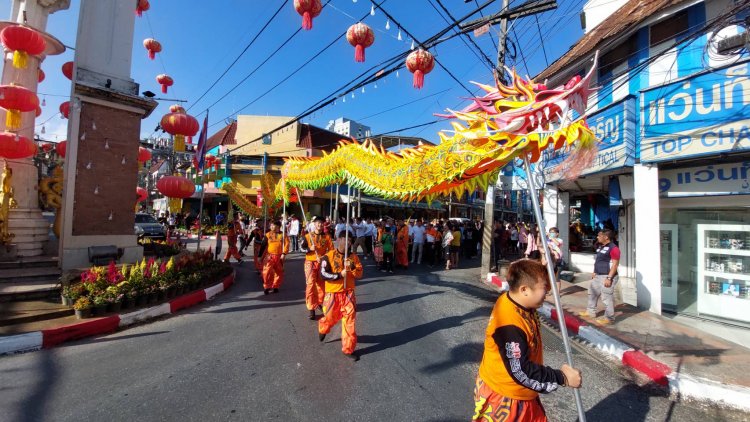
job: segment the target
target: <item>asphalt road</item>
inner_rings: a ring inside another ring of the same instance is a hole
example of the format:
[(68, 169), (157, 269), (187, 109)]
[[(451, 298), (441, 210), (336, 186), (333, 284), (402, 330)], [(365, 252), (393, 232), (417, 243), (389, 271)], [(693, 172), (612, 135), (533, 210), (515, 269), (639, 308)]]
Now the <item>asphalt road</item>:
[[(167, 318), (106, 336), (69, 343), (54, 349), (0, 358), (0, 421), (210, 421), (219, 420), (258, 421), (283, 420), (354, 421), (469, 421), (473, 408), (472, 390), (482, 351), (483, 334), (496, 294), (467, 279), (463, 271), (428, 272), (426, 268), (388, 275), (379, 273), (367, 262), (366, 272), (357, 289), (360, 362), (354, 362), (342, 355), (338, 325), (323, 343), (318, 342), (316, 324), (308, 319), (303, 297), (302, 262), (298, 254), (287, 263), (287, 280), (280, 293), (264, 296), (257, 276), (246, 262), (239, 270), (237, 284), (211, 301)], [(743, 420), (748, 415), (672, 400), (654, 389), (638, 387), (621, 375), (624, 370), (576, 348), (574, 360), (584, 373), (582, 394), (589, 421), (684, 421)], [(551, 421), (571, 421), (577, 419), (572, 391), (564, 388), (542, 398)], [(559, 335), (552, 329), (544, 329), (545, 362), (556, 367), (565, 359)]]

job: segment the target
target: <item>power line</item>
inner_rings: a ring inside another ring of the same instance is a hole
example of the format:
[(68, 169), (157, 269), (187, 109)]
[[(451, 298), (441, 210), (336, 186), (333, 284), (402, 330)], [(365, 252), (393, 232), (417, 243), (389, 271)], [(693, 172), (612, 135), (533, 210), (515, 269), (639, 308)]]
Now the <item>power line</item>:
[(234, 60), (210, 86), (201, 94), (197, 100), (192, 103), (192, 105), (186, 110), (190, 110), (194, 106), (212, 89), (216, 86), (216, 85), (231, 69), (247, 51), (254, 43), (265, 30), (283, 8), (285, 7), (289, 0), (284, 0), (283, 2), (273, 15), (269, 18), (260, 30), (245, 47), (242, 51)]
[[(494, 68), (494, 64), (493, 60), (489, 57), (473, 39), (470, 35), (466, 34), (466, 38), (460, 37), (465, 46), (474, 53), (477, 58), (481, 61), (485, 60), (488, 64), (488, 68), (491, 72)], [(441, 9), (447, 14), (450, 19), (455, 21), (455, 19), (447, 8), (443, 4), (441, 0), (436, 0)], [(432, 0), (428, 0), (430, 5), (443, 19), (447, 23), (451, 24), (436, 7), (433, 3)], [(472, 49), (468, 42), (467, 43), (467, 38), (476, 49), (476, 51)], [(459, 31), (458, 30), (454, 28), (455, 31)]]

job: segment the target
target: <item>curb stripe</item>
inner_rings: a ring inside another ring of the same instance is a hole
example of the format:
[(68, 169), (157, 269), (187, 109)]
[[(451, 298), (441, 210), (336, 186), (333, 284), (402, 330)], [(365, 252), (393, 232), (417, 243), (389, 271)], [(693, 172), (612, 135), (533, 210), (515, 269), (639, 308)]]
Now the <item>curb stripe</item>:
[(213, 286), (204, 289), (205, 296), (205, 300), (209, 300), (213, 298), (215, 296), (223, 291), (224, 289), (223, 283), (220, 283)]
[(163, 304), (156, 306), (139, 310), (125, 314), (120, 315), (120, 322), (119, 327), (124, 327), (130, 325), (166, 314), (170, 313), (170, 303), (163, 303)]
[(631, 350), (623, 353), (622, 359), (622, 363), (644, 374), (658, 384), (664, 386), (668, 385), (668, 377), (672, 372), (670, 367), (662, 363), (652, 359), (640, 351)]
[(205, 290), (201, 290), (185, 295), (184, 295), (169, 302), (171, 313), (175, 313), (179, 310), (193, 306), (206, 300), (206, 295)]
[[(586, 323), (579, 319), (569, 314), (570, 313), (563, 312), (564, 320), (566, 326), (570, 332), (577, 335), (581, 326), (587, 325)], [(552, 308), (550, 311), (550, 318), (555, 321), (559, 321), (559, 319), (556, 308)]]
[(0, 337), (0, 355), (26, 352), (38, 350), (42, 348), (43, 336), (41, 331), (8, 336), (6, 337)]
[(740, 409), (746, 411), (750, 411), (750, 388), (740, 386), (723, 384), (707, 379), (694, 377), (684, 374), (673, 373), (669, 377), (669, 388), (671, 393), (696, 400), (709, 400), (723, 404), (729, 407)]
[(606, 335), (590, 326), (582, 326), (579, 330), (578, 336), (588, 342), (598, 350), (606, 354), (617, 358), (618, 361), (622, 361), (623, 353), (632, 349), (631, 347), (612, 338)]
[(99, 318), (92, 320), (51, 329), (41, 330), (43, 337), (42, 348), (49, 348), (61, 343), (68, 341), (95, 335), (103, 334), (116, 331), (119, 325), (120, 318), (118, 314), (107, 317)]

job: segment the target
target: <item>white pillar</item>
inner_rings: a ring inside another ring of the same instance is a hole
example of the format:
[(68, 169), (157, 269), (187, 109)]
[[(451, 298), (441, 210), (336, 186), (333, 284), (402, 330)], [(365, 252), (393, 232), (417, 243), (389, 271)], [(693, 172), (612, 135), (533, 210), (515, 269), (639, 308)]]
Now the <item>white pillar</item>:
[(635, 257), (637, 300), (638, 307), (661, 315), (661, 278), (659, 194), (658, 183), (658, 169), (655, 165), (635, 164), (634, 169), (635, 223)]
[[(13, 172), (12, 182), (18, 207), (11, 210), (9, 220), (9, 231), (15, 235), (11, 242), (15, 247), (14, 255), (24, 257), (38, 256), (43, 254), (43, 249), (48, 240), (49, 222), (43, 217), (39, 208), (38, 191), (38, 171), (31, 158), (7, 160)], [(12, 66), (12, 52), (5, 52), (2, 79), (2, 85), (14, 83), (36, 92), (38, 83), (38, 68), (47, 55), (58, 55), (66, 49), (57, 39), (45, 33), (48, 15), (58, 10), (69, 8), (70, 0), (43, 1), (41, 6), (37, 0), (13, 0), (10, 21), (25, 24), (41, 32), (47, 42), (45, 53), (40, 56), (28, 56), (27, 69), (17, 69)], [(22, 113), (21, 128), (16, 133), (32, 140), (35, 139), (35, 112)], [(0, 123), (5, 131), (5, 111), (0, 108)]]
[(558, 227), (560, 239), (563, 241), (563, 257), (566, 262), (570, 262), (569, 251), (569, 192), (559, 192), (553, 185), (546, 185), (544, 189), (544, 197), (543, 208), (545, 224), (548, 230), (552, 227)]

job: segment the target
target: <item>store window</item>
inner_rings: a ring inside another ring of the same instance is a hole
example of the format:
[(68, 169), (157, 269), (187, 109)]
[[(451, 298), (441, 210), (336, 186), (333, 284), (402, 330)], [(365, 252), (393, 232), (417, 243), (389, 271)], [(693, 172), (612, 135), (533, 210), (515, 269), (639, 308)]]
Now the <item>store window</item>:
[(664, 309), (686, 314), (721, 320), (750, 323), (750, 315), (747, 311), (750, 301), (750, 215), (745, 207), (727, 208), (663, 208), (661, 212), (661, 231), (662, 299)]

